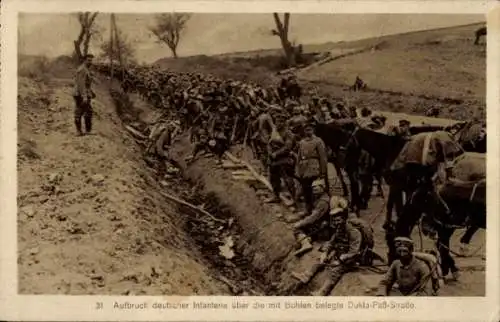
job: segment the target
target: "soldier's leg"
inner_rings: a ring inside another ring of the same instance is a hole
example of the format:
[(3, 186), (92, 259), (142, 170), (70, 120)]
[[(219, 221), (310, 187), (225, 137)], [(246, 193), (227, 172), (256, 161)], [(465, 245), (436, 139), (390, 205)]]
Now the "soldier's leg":
[(74, 122), (77, 132), (78, 135), (82, 135), (82, 131), (81, 126), (82, 128), (81, 122), (83, 114), (83, 100), (81, 96), (76, 96), (74, 97), (75, 103), (74, 118)]
[(470, 242), (472, 238), (475, 233), (479, 228), (479, 226), (474, 225), (470, 225), (472, 226), (469, 226), (463, 236), (461, 237), (460, 242), (462, 244), (470, 244)]
[(449, 246), (450, 248), (450, 238), (453, 233), (454, 229), (440, 229), (438, 236), (437, 246), (442, 262), (442, 270), (443, 276), (447, 275), (451, 272), (455, 280), (458, 280), (459, 271), (453, 258), (450, 253)]
[(288, 190), (291, 195), (294, 202), (295, 204), (297, 195), (294, 179), (294, 167), (290, 165), (284, 165), (282, 169), (283, 173), (282, 172), (282, 177), (283, 177)]
[(87, 103), (89, 104), (85, 104), (84, 115), (85, 127), (86, 133), (90, 133), (92, 129), (92, 125), (93, 113), (92, 107), (90, 102)]
[(373, 186), (373, 179), (372, 175), (360, 175), (361, 186), (360, 201), (360, 205), (362, 209), (367, 209), (369, 200), (370, 199), (371, 193)]
[(316, 293), (316, 295), (321, 296), (328, 296), (336, 285), (340, 280), (344, 274), (348, 271), (348, 267), (345, 265), (340, 264), (340, 265), (330, 268), (327, 280), (323, 283), (322, 287)]
[(325, 263), (315, 262), (309, 269), (303, 272), (292, 272), (291, 275), (298, 280), (304, 284), (307, 284), (316, 274), (318, 272), (325, 267)]
[(280, 196), (281, 184), (281, 167), (279, 166), (275, 166), (271, 165), (269, 168), (270, 180), (271, 185), (273, 189), (274, 197), (273, 199), (269, 200), (269, 202), (278, 202), (280, 201), (279, 196)]
[(306, 209), (307, 213), (311, 213), (313, 209), (313, 198), (312, 185), (313, 181), (317, 178), (300, 178), (304, 199), (306, 205)]

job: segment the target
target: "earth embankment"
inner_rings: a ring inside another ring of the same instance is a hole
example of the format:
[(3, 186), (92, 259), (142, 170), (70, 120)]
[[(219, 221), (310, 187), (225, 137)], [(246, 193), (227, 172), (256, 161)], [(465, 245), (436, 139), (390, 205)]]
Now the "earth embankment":
[(141, 149), (125, 130), (114, 108), (113, 102), (103, 81), (97, 87), (93, 106), (95, 111), (93, 135), (76, 138), (73, 119), (72, 83), (70, 79), (36, 80), (19, 76), (18, 118), (18, 253), (19, 293), (24, 294), (56, 294), (189, 295), (231, 294), (229, 287), (215, 279), (213, 274), (184, 228), (186, 224), (185, 216), (159, 193), (160, 189), (152, 178), (155, 174), (144, 162)]

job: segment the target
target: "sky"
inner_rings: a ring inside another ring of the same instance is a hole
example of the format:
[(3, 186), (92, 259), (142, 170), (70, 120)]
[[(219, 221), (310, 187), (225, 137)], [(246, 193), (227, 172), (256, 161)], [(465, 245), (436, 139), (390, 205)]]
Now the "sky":
[[(318, 44), (327, 42), (346, 41), (412, 31), (430, 29), (481, 22), (485, 21), (484, 15), (402, 14), (292, 14), (290, 20), (290, 39), (303, 44)], [(276, 48), (280, 47), (279, 38), (270, 34), (270, 30), (275, 27), (272, 14), (212, 14), (196, 13), (191, 17), (178, 47), (178, 56), (185, 56), (202, 54), (207, 55), (239, 51)], [(53, 57), (71, 53), (74, 41), (79, 33), (79, 23), (73, 14), (30, 14), (24, 13), (19, 16), (18, 43), (19, 54), (42, 55)], [(154, 14), (116, 14), (117, 27), (135, 44), (137, 59), (141, 62), (151, 63), (161, 58), (172, 56), (166, 45), (158, 43), (148, 29), (154, 22)], [(109, 39), (109, 14), (98, 14), (96, 21), (103, 37), (91, 43), (91, 53), (98, 53), (98, 43)]]

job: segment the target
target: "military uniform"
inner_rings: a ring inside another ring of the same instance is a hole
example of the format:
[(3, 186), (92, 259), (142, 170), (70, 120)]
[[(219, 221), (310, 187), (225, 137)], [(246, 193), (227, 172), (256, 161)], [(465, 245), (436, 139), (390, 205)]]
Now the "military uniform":
[(334, 255), (333, 257), (338, 259), (336, 260), (330, 261), (328, 269), (329, 271), (329, 277), (327, 280), (318, 292), (318, 295), (327, 296), (340, 280), (344, 274), (350, 271), (360, 259), (363, 252), (363, 239), (360, 230), (356, 228), (348, 221), (346, 221), (345, 226), (337, 229), (325, 246), (325, 253), (327, 254), (333, 251)]
[(92, 81), (92, 77), (91, 73), (86, 65), (82, 63), (78, 68), (76, 72), (73, 93), (75, 104), (74, 122), (77, 130), (79, 134), (82, 134), (81, 124), (82, 116), (85, 124), (85, 129), (87, 133), (91, 132), (92, 128), (92, 121), (93, 113), (91, 103), (91, 99), (96, 97), (91, 88)]
[(162, 158), (168, 158), (168, 154), (165, 150), (165, 146), (170, 146), (174, 137), (180, 132), (180, 127), (172, 122), (173, 123), (161, 124), (155, 129), (151, 132), (150, 138), (152, 145), (150, 151), (155, 153), (158, 156)]
[[(401, 295), (408, 296), (414, 295), (419, 296), (431, 296), (435, 294), (431, 284), (431, 280), (433, 276), (428, 265), (424, 260), (417, 258), (413, 252), (413, 241), (406, 237), (395, 237), (394, 242), (395, 248), (405, 251), (401, 256), (405, 256), (394, 260), (386, 274), (379, 284), (379, 288), (376, 295), (380, 296), (389, 295), (394, 284), (398, 282), (398, 290)], [(434, 264), (437, 265), (437, 260)]]
[[(381, 281), (379, 286), (378, 295), (389, 295), (394, 284), (394, 283), (398, 283), (398, 289), (401, 294), (405, 296), (429, 296), (434, 295), (430, 281), (430, 272), (428, 265), (423, 261), (413, 257), (408, 265), (403, 265), (400, 260), (397, 259), (393, 261), (383, 280)], [(426, 283), (425, 279), (429, 279)]]
[(329, 191), (327, 172), (327, 157), (326, 148), (323, 141), (319, 138), (313, 135), (312, 137), (306, 137), (301, 140), (298, 145), (298, 160), (296, 172), (296, 175), (302, 187), (304, 197), (306, 204), (307, 212), (311, 212), (313, 207), (312, 198), (312, 184), (314, 180), (323, 177), (325, 180), (328, 191)]
[(273, 188), (275, 197), (274, 201), (278, 201), (281, 188), (281, 178), (283, 178), (289, 191), (295, 199), (296, 194), (295, 189), (295, 185), (293, 181), (295, 160), (292, 152), (295, 145), (294, 134), (286, 127), (278, 131), (273, 132), (268, 144), (268, 153), (270, 158), (269, 163), (270, 182)]
[(312, 249), (311, 241), (311, 237), (321, 235), (327, 223), (328, 215), (330, 207), (330, 197), (325, 191), (325, 185), (322, 180), (318, 180), (313, 183), (313, 189), (315, 189), (315, 194), (314, 207), (311, 214), (300, 220), (293, 225), (297, 239), (301, 244), (301, 248), (294, 253), (298, 256)]
[(302, 138), (303, 134), (304, 128), (308, 120), (307, 119), (304, 115), (299, 114), (292, 117), (288, 122), (288, 124), (291, 130), (298, 138)]
[(256, 154), (263, 164), (266, 164), (268, 159), (267, 146), (274, 126), (272, 118), (270, 114), (266, 112), (259, 115), (255, 121), (254, 124), (255, 133), (252, 137), (255, 143)]

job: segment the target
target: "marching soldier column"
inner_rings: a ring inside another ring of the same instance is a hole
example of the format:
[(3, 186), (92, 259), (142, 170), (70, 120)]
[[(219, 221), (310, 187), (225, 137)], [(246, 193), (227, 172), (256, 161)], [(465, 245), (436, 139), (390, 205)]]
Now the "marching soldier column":
[[(232, 144), (241, 143), (249, 145), (268, 172), (273, 195), (267, 202), (279, 203), (283, 183), (298, 208), (302, 196), (304, 200), (304, 211), (298, 211), (293, 226), (299, 247), (294, 255), (299, 256), (311, 250), (313, 242), (324, 242), (322, 257), (308, 272), (295, 272), (294, 276), (303, 283), (307, 283), (320, 269), (327, 268), (330, 277), (318, 291), (317, 295), (327, 295), (338, 282), (343, 274), (361, 265), (370, 266), (374, 258), (381, 258), (373, 252), (374, 241), (372, 228), (355, 213), (349, 213), (349, 203), (345, 199), (335, 196), (331, 192), (327, 168), (327, 151), (324, 141), (314, 135), (315, 123), (326, 123), (336, 119), (349, 117), (354, 119), (359, 126), (379, 130), (385, 126), (385, 117), (373, 114), (369, 109), (362, 109), (360, 117), (353, 105), (346, 108), (343, 102), (332, 102), (331, 98), (315, 96), (309, 104), (302, 102), (302, 90), (294, 78), (286, 78), (277, 90), (232, 80), (227, 81), (192, 73), (174, 73), (140, 67), (133, 67), (125, 73), (127, 88), (135, 90), (167, 113), (151, 131), (149, 151), (163, 162), (168, 161), (168, 147), (178, 133), (188, 131), (194, 144), (193, 154), (186, 161), (193, 162), (202, 151), (214, 153), (219, 160)], [(428, 281), (440, 280), (427, 264), (434, 255), (418, 256), (414, 255), (411, 239), (394, 238), (397, 260), (393, 261), (378, 293), (388, 295), (394, 283), (398, 284), (402, 295), (436, 294), (440, 283), (429, 286)], [(373, 162), (368, 155), (362, 154), (360, 160), (367, 173), (360, 173), (364, 188), (361, 193), (364, 208), (368, 207), (368, 197), (371, 193), (373, 182)], [(409, 122), (403, 119), (398, 126), (389, 130), (390, 134), (409, 140)], [(357, 81), (357, 90), (363, 89), (361, 82)], [(102, 73), (107, 71), (105, 66), (99, 66)], [(155, 96), (159, 90), (161, 99)], [(378, 176), (380, 194), (381, 180)]]

